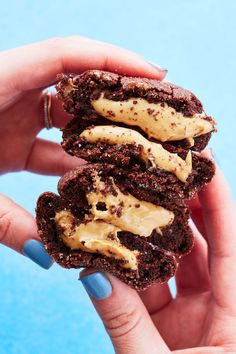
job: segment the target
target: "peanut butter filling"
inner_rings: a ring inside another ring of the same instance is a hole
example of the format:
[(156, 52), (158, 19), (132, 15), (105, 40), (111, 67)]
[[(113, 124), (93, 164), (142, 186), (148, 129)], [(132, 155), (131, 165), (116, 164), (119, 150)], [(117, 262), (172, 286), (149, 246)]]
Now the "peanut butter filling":
[[(161, 228), (166, 226), (172, 223), (174, 219), (174, 214), (170, 211), (164, 208), (145, 201), (140, 201), (130, 194), (123, 194), (115, 184), (112, 177), (110, 179), (112, 186), (113, 192), (106, 192), (106, 185), (97, 175), (94, 179), (94, 185), (95, 191), (87, 194), (88, 203), (92, 206), (91, 213), (93, 214), (94, 220), (103, 220), (114, 225), (124, 231), (127, 231), (147, 238), (155, 228), (158, 233), (161, 233)], [(97, 203), (103, 203), (105, 210), (100, 210), (97, 208), (99, 204)]]
[(154, 138), (163, 142), (181, 140), (187, 138), (193, 138), (215, 130), (215, 123), (213, 120), (209, 121), (203, 118), (207, 116), (203, 113), (199, 114), (195, 114), (188, 118), (165, 103), (150, 103), (146, 100), (142, 98), (133, 98), (123, 101), (114, 101), (103, 97), (105, 96), (103, 91), (97, 100), (91, 100), (91, 104), (97, 113), (106, 118), (114, 122), (121, 122), (131, 126), (138, 126), (147, 134), (149, 138)]
[(80, 137), (84, 137), (88, 142), (93, 143), (100, 142), (104, 142), (108, 144), (136, 144), (142, 146), (142, 152), (140, 157), (146, 164), (149, 160), (153, 166), (157, 166), (169, 172), (173, 173), (183, 182), (185, 182), (192, 171), (192, 160), (191, 151), (189, 151), (185, 160), (178, 156), (178, 154), (172, 153), (164, 149), (162, 145), (157, 143), (151, 142), (145, 138), (138, 132), (128, 128), (124, 128), (116, 126), (97, 126), (85, 129), (80, 135)]
[(56, 222), (63, 230), (61, 238), (66, 245), (72, 249), (79, 249), (86, 252), (94, 253), (98, 253), (107, 257), (124, 261), (122, 267), (137, 271), (138, 265), (137, 257), (140, 251), (135, 250), (131, 250), (122, 245), (117, 235), (118, 232), (124, 231), (128, 231), (143, 237), (148, 237), (155, 230), (160, 233), (162, 228), (172, 223), (174, 219), (174, 213), (164, 208), (145, 201), (140, 201), (129, 194), (123, 194), (115, 184), (110, 176), (110, 183), (106, 183), (101, 180), (98, 174), (94, 174), (93, 178), (94, 182), (93, 184), (94, 190), (86, 195), (88, 202), (91, 206), (91, 214), (87, 216), (85, 221), (77, 226), (72, 226), (76, 224), (76, 219), (71, 212), (64, 210), (57, 212), (54, 218)]
[(72, 226), (76, 220), (72, 213), (68, 211), (63, 210), (55, 214), (55, 222), (63, 228), (63, 234), (61, 234), (61, 238), (68, 247), (72, 249), (79, 249), (86, 252), (93, 253), (99, 253), (107, 257), (111, 257), (123, 261), (123, 267), (133, 270), (137, 270), (137, 257), (139, 252), (135, 250), (134, 251), (130, 250), (121, 244), (117, 236), (117, 232), (122, 231), (115, 226), (102, 221), (96, 221), (92, 220), (72, 228)]

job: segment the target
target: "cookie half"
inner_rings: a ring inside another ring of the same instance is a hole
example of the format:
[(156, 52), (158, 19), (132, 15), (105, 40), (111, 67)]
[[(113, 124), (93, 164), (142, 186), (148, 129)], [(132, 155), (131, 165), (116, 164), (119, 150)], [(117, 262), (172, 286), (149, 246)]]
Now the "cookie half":
[[(97, 163), (112, 164), (116, 165), (119, 172), (122, 168), (125, 173), (129, 172), (130, 178), (134, 179), (135, 184), (142, 174), (142, 185), (149, 190), (149, 183), (155, 184), (159, 191), (163, 185), (165, 194), (167, 187), (171, 191), (171, 195), (166, 195), (167, 198), (174, 198), (176, 202), (180, 199), (187, 199), (191, 198), (206, 184), (212, 179), (215, 171), (215, 167), (212, 161), (188, 150), (167, 145), (164, 146), (145, 139), (139, 132), (122, 127), (101, 125), (87, 126), (87, 121), (75, 116), (67, 125), (63, 130), (63, 139), (62, 146), (66, 152), (73, 156), (77, 156), (90, 162)], [(94, 140), (94, 136), (99, 136), (99, 138)], [(167, 182), (168, 186), (164, 186)]]
[(113, 73), (96, 70), (89, 70), (80, 75), (60, 75), (60, 81), (57, 85), (58, 96), (63, 102), (64, 107), (66, 111), (74, 116), (79, 116), (89, 121), (91, 125), (106, 125), (113, 124), (133, 129), (139, 132), (146, 138), (156, 142), (167, 143), (177, 147), (188, 148), (198, 151), (202, 150), (207, 144), (210, 138), (212, 132), (216, 131), (216, 124), (213, 118), (206, 115), (204, 111), (201, 103), (193, 93), (171, 83), (142, 78), (124, 77)]
[[(148, 180), (155, 180), (159, 186), (160, 178), (171, 183), (173, 196), (175, 200), (179, 198), (190, 198), (212, 179), (214, 172), (214, 165), (210, 160), (197, 156), (199, 155), (191, 150), (201, 150), (206, 146), (211, 134), (215, 129), (215, 120), (205, 114), (201, 102), (191, 92), (169, 83), (139, 78), (124, 77), (107, 72), (92, 70), (76, 76), (70, 75), (63, 75), (57, 86), (58, 96), (63, 102), (64, 108), (74, 117), (63, 130), (63, 140), (62, 147), (70, 154), (84, 159), (90, 162), (97, 162), (113, 164), (126, 169), (131, 169), (135, 166), (139, 166), (139, 174), (145, 171)], [(174, 197), (174, 189), (177, 193)]]
[(149, 195), (136, 192), (136, 196), (131, 192), (130, 185), (121, 177), (114, 173), (115, 167), (111, 165), (95, 164), (84, 166), (68, 173), (60, 179), (58, 187), (59, 195), (48, 192), (43, 194), (39, 198), (36, 211), (39, 233), (50, 255), (61, 265), (67, 268), (89, 267), (112, 273), (131, 286), (138, 289), (144, 289), (155, 281), (164, 282), (175, 274), (179, 258), (189, 252), (193, 245), (193, 236), (188, 224), (188, 210), (184, 205), (178, 206), (170, 202), (159, 203), (158, 199), (150, 201)]

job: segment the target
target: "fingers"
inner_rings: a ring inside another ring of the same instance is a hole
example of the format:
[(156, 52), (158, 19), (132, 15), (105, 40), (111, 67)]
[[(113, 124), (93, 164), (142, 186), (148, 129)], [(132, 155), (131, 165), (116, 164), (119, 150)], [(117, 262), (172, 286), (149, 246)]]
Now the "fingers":
[(0, 224), (0, 234), (1, 238), (0, 242), (13, 249), (21, 253), (24, 243), (29, 239), (39, 239), (37, 233), (37, 229), (33, 217), (26, 211), (16, 204), (10, 199), (0, 194), (1, 215)]
[(208, 250), (206, 242), (197, 229), (193, 222), (191, 222), (190, 225), (194, 234), (195, 240), (194, 246), (190, 254), (186, 256), (181, 259), (179, 265), (176, 275), (177, 294), (188, 294), (205, 291), (209, 290), (210, 286), (210, 282), (208, 264)]
[(145, 306), (150, 315), (151, 315), (156, 312), (159, 311), (169, 304), (172, 300), (173, 299), (169, 288), (168, 284), (161, 284), (155, 283), (150, 287), (146, 290), (139, 293), (139, 295)]
[[(72, 118), (72, 116), (65, 112), (61, 101), (58, 100), (55, 93), (51, 93), (51, 105), (50, 114), (52, 119), (52, 123), (53, 127), (58, 128), (63, 128)], [(44, 104), (44, 95), (45, 94), (41, 93), (41, 98), (40, 103), (38, 107), (38, 113), (37, 115), (39, 118), (41, 129), (45, 128), (44, 114), (43, 110)]]
[(15, 203), (10, 199), (0, 194), (0, 243), (1, 243), (21, 253), (23, 253), (36, 263), (42, 267), (46, 269), (50, 268), (53, 262), (52, 258), (49, 256), (43, 246), (37, 233), (37, 228), (34, 220), (32, 216), (25, 210)]
[(87, 275), (82, 273), (80, 279), (88, 293), (98, 313), (103, 321), (105, 327), (114, 345), (116, 353), (121, 354), (129, 354), (133, 353), (137, 354), (150, 353), (169, 353), (169, 350), (156, 329), (147, 311), (137, 293), (119, 280), (109, 275), (108, 277), (102, 273), (95, 273)]
[(212, 181), (203, 191), (199, 193), (199, 198), (202, 206), (204, 219), (205, 223), (212, 255), (221, 257), (233, 255), (236, 255), (236, 246), (235, 239), (236, 233), (234, 225), (235, 211), (235, 206), (231, 192), (227, 182), (221, 170), (217, 166), (216, 173)]
[[(208, 347), (200, 347), (187, 349), (175, 350), (174, 353), (177, 354), (215, 354), (219, 353), (220, 354), (225, 353), (227, 349), (226, 349), (222, 347), (210, 346), (206, 346)], [(229, 350), (228, 352), (230, 353)], [(231, 353), (233, 353), (232, 351)]]
[[(52, 94), (51, 97), (51, 115), (52, 119), (53, 127), (58, 128), (63, 128), (72, 118), (72, 116), (65, 112), (61, 101), (59, 101), (55, 94)], [(43, 120), (43, 127), (45, 127), (45, 122)], [(43, 114), (41, 114), (41, 115), (42, 121), (43, 119)], [(43, 107), (43, 104), (40, 106)]]
[(216, 301), (222, 306), (225, 307), (234, 305), (236, 311), (235, 299), (236, 293), (236, 283), (232, 281), (236, 273), (236, 265), (235, 261), (236, 255), (236, 234), (235, 221), (236, 209), (230, 189), (226, 180), (221, 170), (217, 166), (215, 176), (210, 184), (198, 195), (201, 203), (208, 237), (210, 264), (210, 273), (212, 281), (212, 286)]
[(198, 197), (197, 195), (194, 199), (187, 201), (187, 205), (190, 209), (191, 213), (191, 218), (196, 226), (201, 235), (206, 239), (207, 238), (204, 220), (203, 216), (202, 207)]
[(1, 79), (10, 82), (11, 89), (15, 88), (18, 91), (33, 89), (48, 86), (54, 83), (58, 73), (65, 72), (71, 72), (80, 73), (88, 69), (98, 69), (111, 71), (133, 76), (144, 76), (161, 80), (165, 77), (166, 72), (146, 62), (143, 58), (136, 54), (127, 50), (105, 43), (100, 42), (83, 37), (74, 36), (65, 38), (56, 38), (14, 49), (1, 53), (0, 57), (1, 71)]
[(31, 150), (29, 155), (25, 166), (25, 170), (26, 170), (36, 173), (47, 175), (54, 175), (58, 176), (62, 175), (69, 170), (77, 167), (84, 163), (84, 160), (71, 156), (65, 153), (59, 144), (49, 141), (42, 139), (37, 138), (34, 143)]

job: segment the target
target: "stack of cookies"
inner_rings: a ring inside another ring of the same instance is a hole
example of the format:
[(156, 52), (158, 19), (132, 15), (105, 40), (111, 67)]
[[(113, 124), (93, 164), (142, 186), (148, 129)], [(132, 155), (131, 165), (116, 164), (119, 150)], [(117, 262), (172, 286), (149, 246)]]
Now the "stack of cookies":
[(50, 255), (62, 266), (68, 268), (89, 267), (109, 272), (136, 289), (144, 289), (155, 281), (164, 282), (174, 275), (180, 258), (190, 252), (193, 245), (193, 234), (188, 224), (189, 212), (185, 204), (186, 200), (192, 198), (214, 176), (214, 166), (211, 160), (198, 155), (204, 149), (215, 129), (215, 121), (205, 114), (201, 103), (193, 93), (172, 84), (143, 78), (123, 77), (114, 73), (92, 70), (79, 75), (61, 75), (57, 85), (58, 97), (62, 102), (65, 110), (74, 117), (63, 130), (63, 139), (62, 146), (68, 154), (85, 159), (88, 163), (64, 175), (60, 180), (58, 186), (59, 195), (49, 192), (43, 193), (39, 198), (36, 211), (39, 233)]

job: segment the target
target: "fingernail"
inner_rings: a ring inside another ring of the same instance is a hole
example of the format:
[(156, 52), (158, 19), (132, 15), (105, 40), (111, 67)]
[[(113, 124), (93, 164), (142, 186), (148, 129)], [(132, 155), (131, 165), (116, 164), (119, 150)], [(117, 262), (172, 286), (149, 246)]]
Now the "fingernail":
[(96, 272), (80, 278), (80, 280), (88, 293), (97, 300), (102, 300), (108, 297), (112, 294), (112, 287), (110, 282), (104, 274), (100, 272)]
[(218, 164), (219, 164), (218, 160), (213, 149), (214, 148), (210, 148), (210, 151), (212, 159), (216, 161), (217, 163)]
[(208, 148), (209, 154), (213, 160), (214, 159), (215, 159), (214, 153), (212, 148), (210, 147)]
[(215, 151), (214, 153), (213, 148), (209, 147), (208, 146), (205, 150), (207, 156), (213, 160), (218, 163), (217, 159), (215, 155)]
[(34, 262), (40, 266), (45, 269), (49, 269), (52, 265), (53, 261), (52, 257), (50, 257), (45, 249), (44, 245), (40, 242), (36, 240), (32, 239), (25, 243), (23, 248), (22, 253)]
[(216, 155), (215, 151), (211, 148), (210, 149), (211, 155), (214, 162), (220, 167), (222, 167), (217, 156)]
[(167, 74), (168, 72), (168, 70), (164, 68), (163, 68), (156, 64), (151, 62), (148, 62), (149, 64), (159, 71), (164, 73)]
[(220, 167), (221, 167), (221, 165), (219, 161), (217, 156), (216, 155), (214, 150), (212, 149), (214, 148), (208, 147), (203, 151), (203, 156), (204, 156), (211, 159), (214, 163)]

